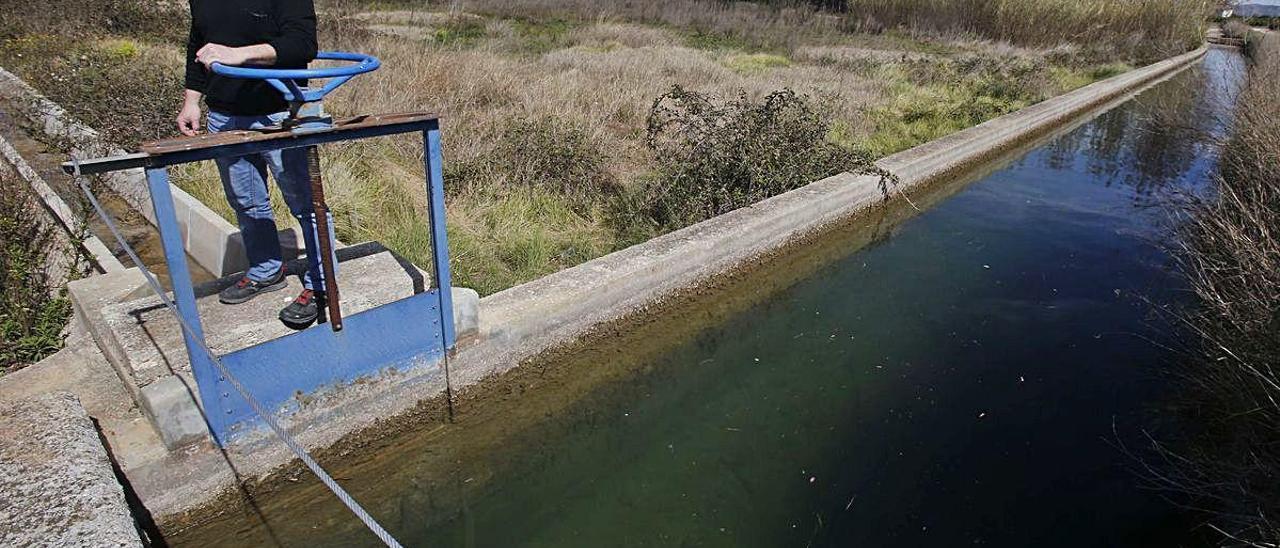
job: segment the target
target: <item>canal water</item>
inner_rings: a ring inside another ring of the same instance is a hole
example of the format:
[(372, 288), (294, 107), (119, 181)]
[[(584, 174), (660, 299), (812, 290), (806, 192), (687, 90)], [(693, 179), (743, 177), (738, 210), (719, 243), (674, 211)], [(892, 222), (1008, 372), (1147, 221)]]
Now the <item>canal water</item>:
[[(637, 365), (553, 412), (507, 393), (510, 420), (532, 425), (494, 445), (454, 452), (446, 442), (387, 448), (394, 461), (353, 466), (344, 479), (406, 545), (432, 546), (1193, 546), (1206, 542), (1197, 522), (1144, 485), (1126, 450), (1172, 426), (1160, 414), (1175, 391), (1163, 370), (1175, 360), (1176, 331), (1158, 310), (1184, 297), (1163, 247), (1174, 222), (1162, 204), (1185, 193), (1206, 192), (1244, 68), (1237, 52), (1213, 49), (1202, 64), (1023, 155), (859, 249), (849, 248), (843, 255)], [(189, 544), (273, 543), (303, 546), (377, 543), (320, 490), (261, 507), (258, 515), (172, 539)]]

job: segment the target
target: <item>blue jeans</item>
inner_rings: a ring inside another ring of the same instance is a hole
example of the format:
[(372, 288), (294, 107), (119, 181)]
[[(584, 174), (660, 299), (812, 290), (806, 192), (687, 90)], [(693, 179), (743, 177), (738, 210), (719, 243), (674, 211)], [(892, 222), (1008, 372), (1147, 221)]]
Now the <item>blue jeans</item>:
[[(296, 148), (231, 158), (220, 158), (215, 160), (228, 202), (236, 214), (249, 264), (246, 276), (256, 281), (274, 280), (282, 268), (282, 252), (266, 182), (268, 168), (280, 189), (291, 212), (300, 224), (310, 268), (303, 275), (304, 288), (323, 291), (323, 278), (319, 264), (319, 251), (314, 211), (305, 149)], [(209, 132), (258, 129), (279, 124), (286, 116), (284, 112), (261, 116), (240, 116), (211, 111), (206, 119)], [(331, 241), (335, 241), (332, 216), (328, 215), (328, 224)], [(336, 255), (332, 260), (336, 271)], [(315, 280), (321, 281), (316, 288)]]

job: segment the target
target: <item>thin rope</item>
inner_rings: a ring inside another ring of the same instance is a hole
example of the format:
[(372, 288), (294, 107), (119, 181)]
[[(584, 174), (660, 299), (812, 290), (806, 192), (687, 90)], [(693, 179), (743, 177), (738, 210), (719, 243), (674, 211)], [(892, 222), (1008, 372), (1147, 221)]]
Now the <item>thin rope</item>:
[(160, 283), (146, 267), (132, 248), (125, 240), (110, 216), (101, 205), (83, 177), (78, 175), (76, 179), (78, 185), (116, 240), (143, 274), (151, 288), (178, 321), (188, 338), (196, 341), (202, 350), (223, 376), (281, 440), (334, 494), (372, 532), (385, 544), (392, 548), (402, 548), (401, 544), (370, 515), (277, 423), (274, 418), (222, 363), (219, 358), (206, 344), (202, 337), (196, 336), (193, 328), (183, 319), (174, 302), (169, 299)]

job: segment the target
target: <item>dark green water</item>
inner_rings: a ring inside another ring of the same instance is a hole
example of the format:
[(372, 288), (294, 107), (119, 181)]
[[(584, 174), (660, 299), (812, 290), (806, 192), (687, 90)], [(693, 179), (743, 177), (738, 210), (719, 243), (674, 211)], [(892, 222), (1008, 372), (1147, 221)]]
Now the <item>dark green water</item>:
[(562, 454), (498, 482), (455, 520), (411, 534), (411, 542), (474, 546), (854, 546), (991, 545), (1007, 546), (1194, 545), (1193, 523), (1155, 493), (1142, 490), (1117, 442), (1133, 442), (1140, 429), (1159, 430), (1158, 408), (1170, 385), (1160, 372), (1172, 357), (1154, 341), (1168, 341), (1170, 330), (1150, 308), (1177, 299), (1178, 284), (1158, 243), (1168, 234), (1164, 209), (1154, 206), (1166, 193), (1202, 188), (1211, 175), (1216, 145), (1196, 129), (1219, 135), (1233, 80), (1242, 77), (1235, 53), (1214, 50), (1203, 66), (1026, 155), (903, 226), (884, 242), (849, 256), (774, 298), (668, 354), (655, 369), (664, 373), (636, 379), (634, 389), (561, 445)]
[[(1171, 226), (1163, 202), (1178, 193), (1207, 191), (1236, 89), (1244, 77), (1242, 62), (1234, 52), (1213, 49), (1201, 65), (1027, 154), (897, 228), (891, 235), (822, 268), (817, 273), (669, 351), (600, 396), (573, 405), (533, 449), (514, 445), (489, 449), (511, 463), (468, 494), (456, 513), (437, 512), (443, 490), (420, 487), (433, 479), (414, 475), (415, 460), (405, 459), (397, 490), (363, 494), (402, 542), (425, 546), (1183, 546), (1206, 542), (1195, 521), (1143, 485), (1118, 444), (1141, 444), (1141, 432), (1166, 429), (1159, 408), (1175, 394), (1165, 370), (1177, 333), (1152, 309), (1181, 299), (1180, 284), (1162, 250)], [(316, 520), (307, 545), (356, 542), (348, 515), (319, 520), (308, 510), (279, 521)], [(217, 538), (232, 545), (254, 536)]]

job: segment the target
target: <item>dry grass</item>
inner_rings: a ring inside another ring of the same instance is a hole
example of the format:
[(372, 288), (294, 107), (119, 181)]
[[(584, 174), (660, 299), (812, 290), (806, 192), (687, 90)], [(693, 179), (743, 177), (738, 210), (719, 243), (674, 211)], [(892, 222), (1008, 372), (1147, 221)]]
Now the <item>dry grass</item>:
[(1246, 38), (1253, 29), (1248, 24), (1238, 19), (1231, 19), (1222, 25), (1222, 32), (1225, 37), (1232, 38)]
[(1070, 43), (1083, 45), (1098, 60), (1150, 61), (1196, 47), (1203, 41), (1205, 20), (1210, 14), (1210, 4), (1202, 0), (843, 0), (849, 12), (857, 14), (874, 27), (904, 25), (917, 30), (970, 33), (989, 39), (1033, 47), (1050, 47)]
[(1168, 460), (1158, 469), (1162, 486), (1184, 495), (1194, 507), (1210, 512), (1212, 523), (1232, 545), (1275, 546), (1280, 542), (1280, 372), (1280, 243), (1280, 105), (1280, 94), (1275, 94), (1275, 83), (1280, 76), (1280, 39), (1273, 35), (1256, 51), (1249, 84), (1239, 99), (1234, 132), (1224, 151), (1216, 195), (1191, 203), (1181, 237), (1180, 264), (1197, 298), (1197, 306), (1188, 313), (1187, 324), (1200, 343), (1183, 373), (1188, 385), (1181, 408), (1193, 428), (1185, 438), (1159, 447)]

